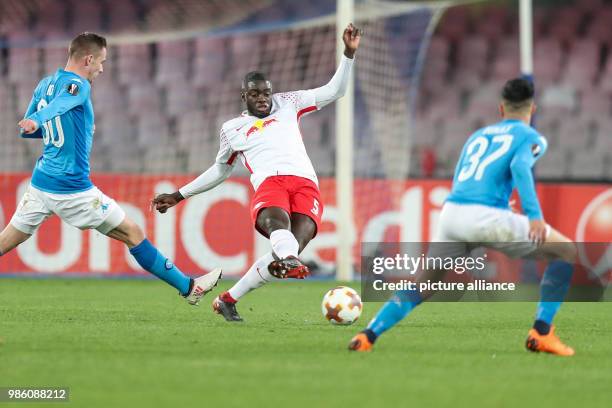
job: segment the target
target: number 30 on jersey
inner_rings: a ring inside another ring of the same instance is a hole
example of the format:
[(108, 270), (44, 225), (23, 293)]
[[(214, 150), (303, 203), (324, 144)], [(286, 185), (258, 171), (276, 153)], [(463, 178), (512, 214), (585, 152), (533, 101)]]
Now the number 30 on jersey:
[[(51, 142), (55, 146), (59, 148), (63, 146), (64, 142), (64, 134), (61, 122), (60, 116), (58, 116), (53, 119), (42, 124), (43, 130), (43, 141), (44, 145), (48, 145)], [(37, 112), (44, 108), (48, 105), (47, 100), (41, 99), (37, 106)], [(55, 138), (55, 133), (54, 124), (57, 131), (57, 138)]]

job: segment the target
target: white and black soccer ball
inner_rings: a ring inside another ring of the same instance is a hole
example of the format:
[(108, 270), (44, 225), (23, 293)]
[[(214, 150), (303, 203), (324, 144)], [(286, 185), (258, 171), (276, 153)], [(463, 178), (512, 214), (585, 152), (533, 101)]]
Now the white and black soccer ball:
[(357, 321), (361, 314), (363, 307), (360, 296), (356, 291), (349, 287), (340, 286), (330, 290), (324, 295), (322, 303), (322, 314), (330, 323), (337, 325), (349, 325)]

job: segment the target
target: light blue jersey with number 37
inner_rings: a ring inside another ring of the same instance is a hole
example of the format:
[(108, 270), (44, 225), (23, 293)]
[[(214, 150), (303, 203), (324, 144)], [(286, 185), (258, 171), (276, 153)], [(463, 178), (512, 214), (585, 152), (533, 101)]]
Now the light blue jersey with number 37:
[(463, 148), (455, 171), (452, 190), (447, 200), (458, 204), (476, 204), (509, 209), (509, 201), (513, 188), (517, 188), (523, 209), (530, 220), (543, 219), (542, 213), (535, 189), (535, 185), (531, 169), (535, 163), (547, 150), (547, 141), (535, 129), (518, 120), (506, 120), (480, 129), (470, 136)]
[(91, 85), (86, 79), (74, 73), (59, 69), (54, 74), (41, 80), (35, 90), (27, 111), (24, 117), (35, 121), (39, 125), (39, 129), (31, 135), (21, 134), (26, 138), (41, 138), (43, 142), (43, 152), (34, 169), (31, 181), (32, 185), (40, 190), (52, 193), (65, 194), (85, 191), (93, 187), (89, 177), (90, 170), (89, 157), (93, 141), (94, 125), (94, 114), (91, 99)]

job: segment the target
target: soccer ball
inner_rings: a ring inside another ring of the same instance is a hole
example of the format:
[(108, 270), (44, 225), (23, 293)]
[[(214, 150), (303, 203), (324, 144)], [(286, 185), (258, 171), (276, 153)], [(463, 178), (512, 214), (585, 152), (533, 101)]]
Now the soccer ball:
[(338, 325), (349, 325), (353, 323), (360, 317), (363, 307), (360, 296), (356, 291), (349, 287), (341, 286), (329, 290), (324, 296), (322, 303), (322, 313), (325, 318), (333, 324)]

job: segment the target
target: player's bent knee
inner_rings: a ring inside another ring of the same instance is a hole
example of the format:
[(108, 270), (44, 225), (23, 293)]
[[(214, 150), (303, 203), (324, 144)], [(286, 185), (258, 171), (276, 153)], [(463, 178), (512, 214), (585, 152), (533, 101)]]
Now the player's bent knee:
[(268, 234), (271, 234), (273, 231), (281, 229), (289, 229), (291, 225), (289, 216), (285, 211), (279, 208), (266, 208), (260, 212), (257, 218), (257, 225)]
[(548, 260), (558, 260), (574, 264), (577, 258), (577, 250), (573, 242), (556, 242), (554, 243), (547, 243), (543, 253)]
[(128, 242), (125, 243), (130, 247), (136, 246), (142, 242), (145, 238), (144, 233), (140, 227), (132, 221), (128, 220), (130, 225), (127, 231), (128, 235), (127, 234)]
[(575, 243), (567, 237), (558, 231), (553, 228), (550, 234), (545, 245), (548, 247), (548, 252), (552, 254), (554, 258), (570, 263), (575, 263), (577, 258), (577, 249)]
[(130, 219), (126, 218), (121, 224), (107, 234), (110, 237), (118, 240), (123, 242), (130, 248), (136, 246), (142, 242), (145, 238), (144, 233), (140, 227)]
[(263, 223), (264, 229), (270, 233), (276, 230), (283, 229), (288, 229), (288, 227), (287, 223), (275, 218), (267, 217), (269, 218), (264, 218)]
[(565, 242), (567, 243), (557, 244), (560, 245), (560, 258), (564, 261), (573, 264), (576, 262), (578, 254), (577, 253), (577, 248), (573, 242)]

